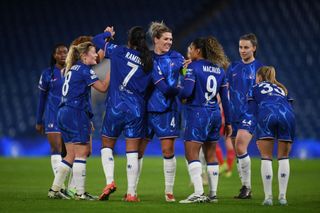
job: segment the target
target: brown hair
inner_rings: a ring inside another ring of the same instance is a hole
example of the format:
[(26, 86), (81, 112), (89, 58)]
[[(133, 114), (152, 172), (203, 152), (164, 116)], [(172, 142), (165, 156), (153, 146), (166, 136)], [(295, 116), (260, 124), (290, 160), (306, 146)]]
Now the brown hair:
[(274, 67), (272, 66), (263, 66), (259, 68), (257, 72), (257, 76), (260, 76), (262, 80), (263, 81), (267, 81), (271, 83), (275, 84), (280, 87), (284, 91), (287, 96), (288, 92), (288, 91), (284, 85), (276, 80), (276, 72)]
[(200, 49), (202, 56), (203, 57), (208, 60), (217, 65), (224, 68), (225, 69), (227, 69), (230, 63), (229, 60), (225, 54), (225, 53), (222, 46), (216, 38), (212, 36), (207, 36), (209, 37), (199, 38), (195, 39), (192, 43), (192, 44), (196, 49)]
[(84, 36), (80, 36), (73, 40), (71, 44), (72, 45), (78, 45), (85, 42), (91, 42), (93, 37), (92, 36), (88, 36), (82, 35)]
[(256, 52), (258, 47), (258, 40), (255, 34), (251, 33), (243, 35), (242, 35), (239, 40), (245, 40), (250, 41), (253, 46), (257, 48), (256, 49), (254, 52), (254, 56), (256, 56)]

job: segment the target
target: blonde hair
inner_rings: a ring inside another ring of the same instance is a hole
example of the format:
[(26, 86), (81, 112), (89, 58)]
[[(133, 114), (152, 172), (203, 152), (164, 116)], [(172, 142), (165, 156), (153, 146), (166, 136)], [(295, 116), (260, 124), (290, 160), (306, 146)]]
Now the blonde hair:
[(272, 66), (263, 66), (259, 68), (257, 72), (257, 76), (260, 76), (262, 81), (267, 81), (278, 86), (282, 89), (283, 89), (286, 95), (288, 94), (288, 91), (284, 85), (276, 80), (276, 72), (274, 67)]
[(70, 68), (79, 60), (81, 59), (81, 55), (86, 53), (91, 49), (89, 48), (94, 47), (93, 43), (89, 42), (85, 42), (77, 45), (72, 45), (70, 46), (68, 54), (66, 60), (66, 72), (69, 72)]
[(152, 43), (154, 39), (154, 38), (158, 38), (159, 39), (162, 35), (164, 33), (168, 32), (172, 33), (172, 30), (168, 27), (167, 27), (163, 21), (159, 22), (151, 22), (150, 26), (148, 30), (148, 33), (152, 39)]

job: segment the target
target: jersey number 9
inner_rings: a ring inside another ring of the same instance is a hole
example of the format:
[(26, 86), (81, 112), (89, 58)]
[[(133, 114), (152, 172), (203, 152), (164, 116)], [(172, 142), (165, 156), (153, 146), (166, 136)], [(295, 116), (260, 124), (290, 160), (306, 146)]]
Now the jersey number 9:
[(214, 75), (209, 75), (207, 79), (207, 80), (206, 86), (207, 92), (205, 92), (205, 97), (207, 101), (209, 101), (216, 96), (217, 88), (217, 83), (216, 79)]

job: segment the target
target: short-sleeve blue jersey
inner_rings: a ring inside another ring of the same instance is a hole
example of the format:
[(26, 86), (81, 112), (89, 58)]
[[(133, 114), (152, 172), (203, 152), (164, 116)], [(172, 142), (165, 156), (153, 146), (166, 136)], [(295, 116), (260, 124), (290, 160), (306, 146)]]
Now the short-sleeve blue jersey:
[[(290, 98), (290, 97), (286, 95), (282, 88), (281, 88), (275, 84), (265, 81), (263, 81), (253, 86), (253, 88), (249, 91), (248, 96), (248, 101), (253, 101), (256, 103), (258, 111), (261, 111), (265, 109), (263, 108), (275, 108), (275, 111), (279, 111), (279, 108), (280, 104), (284, 108), (290, 111), (293, 111), (291, 104), (289, 102), (294, 100)], [(286, 112), (282, 112), (280, 113), (284, 113)]]
[(46, 107), (46, 111), (49, 108), (55, 111), (57, 111), (59, 103), (60, 103), (62, 94), (61, 90), (63, 82), (62, 73), (61, 75), (61, 70), (55, 66), (53, 67), (55, 68), (48, 68), (43, 71), (41, 76), (39, 82), (38, 88), (43, 91), (48, 92)]
[[(172, 87), (176, 87), (178, 84), (180, 70), (183, 66), (184, 58), (181, 54), (175, 51), (170, 51), (162, 55), (154, 54), (154, 68), (152, 72), (152, 76), (153, 82), (156, 85), (159, 81), (164, 80), (168, 86)], [(172, 110), (177, 108), (177, 103), (175, 97), (166, 97), (159, 89), (155, 87), (148, 101), (148, 112), (164, 112), (171, 109)]]
[(257, 70), (263, 65), (258, 60), (254, 60), (253, 62), (246, 64), (241, 61), (237, 61), (232, 63), (229, 67), (227, 71), (227, 80), (229, 84), (230, 98), (230, 106), (231, 122), (241, 122), (242, 116), (246, 113), (247, 109), (247, 95), (249, 91), (255, 83), (256, 75)]
[(194, 61), (188, 65), (187, 72), (185, 77), (185, 81), (189, 80), (196, 82), (191, 96), (187, 100), (186, 105), (202, 107), (219, 108), (216, 95), (220, 90), (221, 87), (226, 87), (227, 85), (225, 74), (224, 70), (208, 61), (203, 59)]
[(279, 87), (275, 84), (265, 81), (259, 83), (252, 88), (248, 95), (249, 107), (249, 111), (255, 111), (250, 113), (257, 115), (257, 135), (256, 133), (258, 139), (269, 138), (276, 138), (279, 140), (289, 141), (293, 141), (295, 136), (295, 118), (293, 109), (290, 102), (294, 101)]
[(90, 112), (91, 108), (90, 98), (91, 86), (93, 84), (98, 80), (99, 80), (97, 76), (90, 66), (83, 63), (79, 61), (69, 69), (71, 70), (66, 74), (64, 83), (62, 87), (62, 96), (61, 105), (65, 105), (74, 108)]
[(131, 49), (125, 46), (121, 45), (118, 46), (110, 43), (107, 43), (105, 50), (105, 57), (110, 58), (111, 62), (111, 68), (110, 79), (111, 79), (107, 96), (107, 100), (106, 104), (110, 103), (115, 106), (124, 102), (127, 102), (127, 106), (132, 107), (145, 107), (146, 96), (147, 88), (151, 82), (151, 72), (146, 73), (143, 69), (143, 65), (139, 56), (140, 54), (137, 50)]

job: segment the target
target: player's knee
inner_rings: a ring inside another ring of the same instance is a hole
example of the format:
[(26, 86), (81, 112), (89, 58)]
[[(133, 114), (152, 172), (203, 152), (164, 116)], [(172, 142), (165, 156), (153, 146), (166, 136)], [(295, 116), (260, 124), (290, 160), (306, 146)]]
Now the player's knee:
[(163, 157), (168, 158), (172, 157), (174, 154), (173, 148), (167, 148), (162, 150)]

